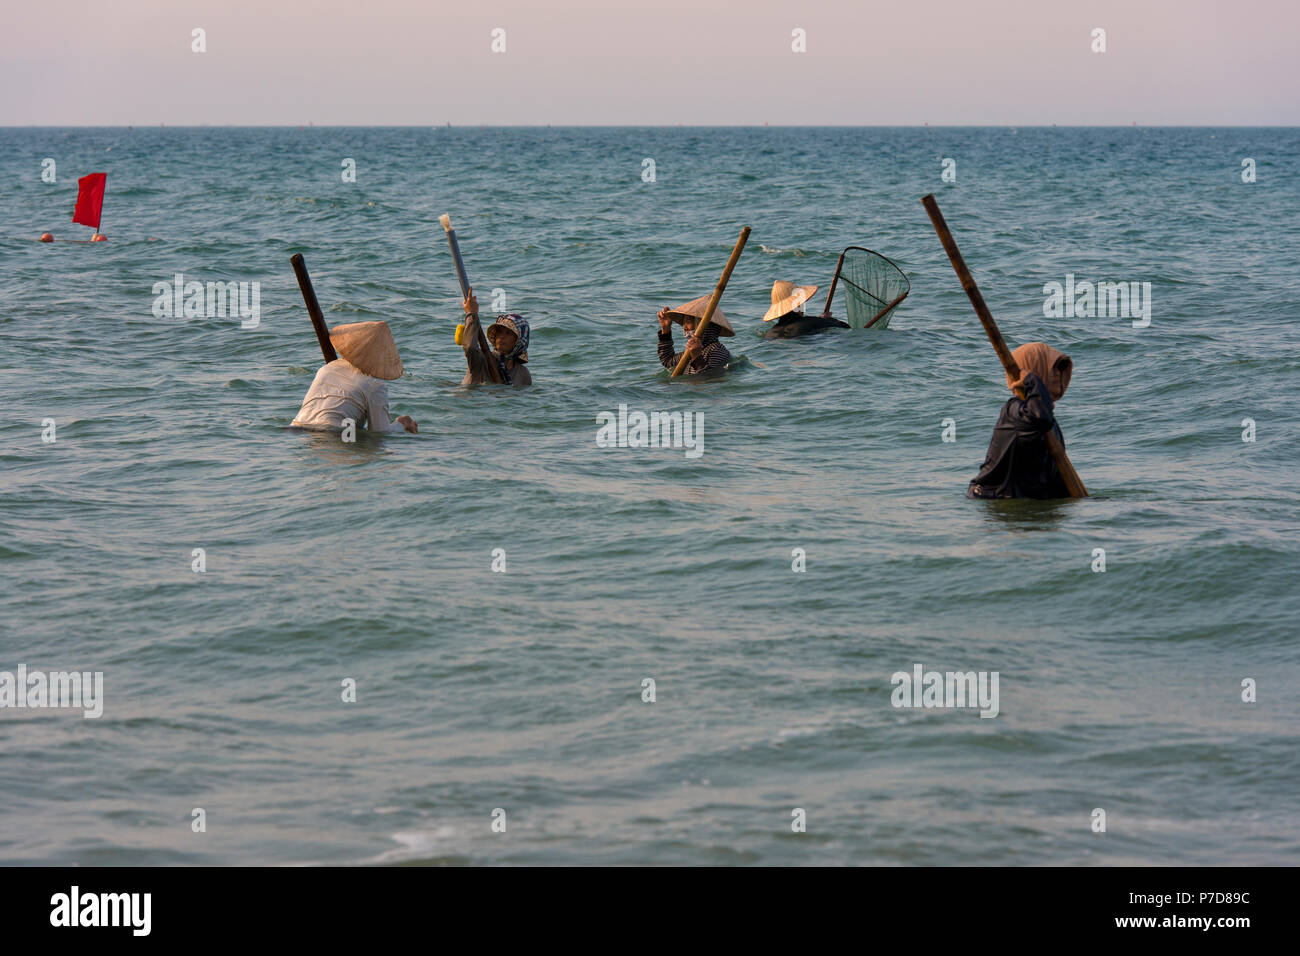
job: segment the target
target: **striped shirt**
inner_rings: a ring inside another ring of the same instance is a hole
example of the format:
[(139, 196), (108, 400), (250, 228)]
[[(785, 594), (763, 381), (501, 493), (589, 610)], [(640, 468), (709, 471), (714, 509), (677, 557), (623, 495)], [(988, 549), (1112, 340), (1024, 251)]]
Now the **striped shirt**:
[[(730, 360), (729, 351), (717, 340), (716, 333), (711, 329), (706, 329), (701, 350), (697, 356), (689, 362), (684, 370), (685, 374), (695, 374), (703, 372), (716, 372), (724, 369)], [(662, 365), (671, 371), (675, 369), (683, 353), (674, 352), (672, 331), (660, 331), (658, 341), (658, 356)]]

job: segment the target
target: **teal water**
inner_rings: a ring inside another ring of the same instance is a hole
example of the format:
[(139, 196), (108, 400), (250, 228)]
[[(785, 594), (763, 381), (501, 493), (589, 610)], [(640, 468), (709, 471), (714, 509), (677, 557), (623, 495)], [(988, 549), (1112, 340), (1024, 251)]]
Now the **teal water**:
[[(12, 864), (355, 863), (606, 864), (1289, 864), (1300, 847), (1297, 426), (1300, 200), (1297, 129), (139, 129), (0, 129), (0, 399), (0, 668), (103, 671), (105, 716), (0, 709), (0, 862)], [(992, 503), (964, 499), (1006, 393), (998, 364), (918, 200), (933, 190), (1010, 344), (1040, 338), (1072, 354), (1077, 371), (1058, 416), (1090, 500)], [(303, 252), (330, 324), (380, 318), (390, 323), (407, 367), (391, 405), (420, 421), (420, 435), (356, 441), (286, 431), (321, 359), (288, 261)], [(827, 285), (839, 250), (852, 243), (880, 250), (900, 264), (914, 287), (887, 329), (767, 343), (756, 336), (773, 279)], [(498, 287), (533, 323), (533, 390), (461, 389), (455, 277), (436, 216), (451, 212), (479, 295)], [(655, 310), (710, 291), (743, 224), (754, 232), (723, 300), (738, 366), (721, 382), (670, 382), (655, 360)], [(1000, 673), (1000, 713), (892, 707), (890, 675), (914, 668)], [(1042, 286), (1066, 277), (1152, 283), (1150, 327), (1115, 318), (1044, 318)], [(261, 282), (261, 321), (154, 318), (152, 285), (186, 278)], [(703, 413), (705, 451), (596, 448), (596, 415), (619, 408)], [(69, 222), (79, 174), (109, 171), (102, 244), (39, 244), (32, 237), (89, 235)], [(1257, 160), (1258, 182), (1241, 183), (1241, 158)], [(57, 183), (40, 182), (42, 158), (57, 160)], [(957, 183), (940, 182), (943, 158), (957, 159)], [(807, 833), (791, 833), (792, 809), (807, 811)], [(1243, 679), (1258, 681), (1258, 702), (1241, 702)], [(1093, 808), (1107, 811), (1107, 832), (1091, 832)], [(207, 832), (191, 832), (192, 809), (206, 810)], [(806, 550), (806, 573), (791, 572), (792, 549)], [(343, 159), (356, 159), (357, 182), (341, 182)], [(341, 701), (343, 679), (357, 681), (357, 702)]]

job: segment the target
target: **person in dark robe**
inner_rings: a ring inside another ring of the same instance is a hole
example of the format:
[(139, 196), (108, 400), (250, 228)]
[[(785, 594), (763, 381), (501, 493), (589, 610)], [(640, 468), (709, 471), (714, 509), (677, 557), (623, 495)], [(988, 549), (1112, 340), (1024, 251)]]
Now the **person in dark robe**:
[(779, 280), (774, 283), (771, 294), (771, 306), (763, 318), (763, 322), (775, 322), (765, 331), (764, 339), (790, 338), (816, 333), (832, 328), (851, 328), (847, 323), (827, 315), (814, 316), (806, 315), (801, 308), (818, 291), (818, 286), (797, 286), (787, 281)]
[(1012, 354), (1021, 373), (1017, 381), (1006, 380), (1014, 394), (1002, 407), (982, 469), (968, 486), (967, 496), (973, 498), (1027, 498), (1044, 499), (1070, 497), (1067, 487), (1046, 444), (1049, 430), (1064, 442), (1054, 416), (1054, 405), (1064, 394), (1072, 376), (1072, 359), (1044, 343), (1032, 342), (1018, 346)]

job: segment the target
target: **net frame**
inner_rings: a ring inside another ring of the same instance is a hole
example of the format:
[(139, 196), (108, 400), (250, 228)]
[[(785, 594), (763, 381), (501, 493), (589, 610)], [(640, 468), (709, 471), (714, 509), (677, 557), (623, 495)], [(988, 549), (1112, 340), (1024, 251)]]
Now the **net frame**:
[[(849, 246), (840, 254), (834, 275), (823, 310), (823, 316), (829, 316), (832, 302), (838, 285), (841, 280), (854, 289), (856, 294), (870, 300), (876, 307), (872, 318), (861, 325), (863, 329), (870, 328), (879, 323), (881, 328), (887, 328), (891, 313), (910, 293), (910, 281), (897, 264), (886, 256), (873, 250), (858, 246)], [(867, 253), (891, 267), (903, 284), (903, 291), (891, 300), (886, 301), (843, 274), (843, 268), (846, 256), (853, 251)]]

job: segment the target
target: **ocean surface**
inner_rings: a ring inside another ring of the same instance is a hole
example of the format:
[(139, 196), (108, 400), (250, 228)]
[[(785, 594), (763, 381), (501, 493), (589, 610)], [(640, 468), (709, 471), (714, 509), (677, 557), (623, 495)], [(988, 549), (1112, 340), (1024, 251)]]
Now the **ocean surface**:
[[(1300, 856), (1300, 497), (1297, 486), (1300, 283), (1300, 130), (1235, 128), (304, 128), (0, 129), (0, 670), (103, 672), (103, 712), (0, 708), (0, 864), (830, 864), (1294, 864)], [(964, 498), (1007, 394), (1000, 367), (919, 201), (933, 191), (1008, 342), (1044, 340), (1074, 357), (1075, 377), (1057, 411), (1071, 458), (1093, 495), (1088, 500), (980, 502)], [(390, 387), (392, 410), (418, 419), (418, 436), (341, 438), (287, 429), (322, 359), (288, 260), (303, 252), (329, 323), (387, 320), (407, 369)], [(768, 342), (758, 336), (774, 279), (828, 287), (839, 251), (860, 244), (895, 259), (913, 285), (888, 328)], [(519, 311), (531, 319), (533, 389), (461, 388), (457, 281), (437, 215), (450, 212), (484, 311)], [(734, 367), (716, 382), (671, 381), (656, 361), (656, 310), (711, 292), (743, 224), (754, 230), (724, 297)], [(998, 672), (999, 710), (894, 707), (891, 674), (927, 670)], [(597, 447), (597, 417), (620, 408), (702, 414), (704, 449)], [(1079, 280), (1150, 283), (1150, 325), (1115, 316), (1045, 317), (1043, 286)], [(259, 282), (258, 325), (227, 317), (154, 317), (155, 283)], [(108, 171), (101, 244), (32, 241), (89, 237), (69, 221), (81, 174)]]

